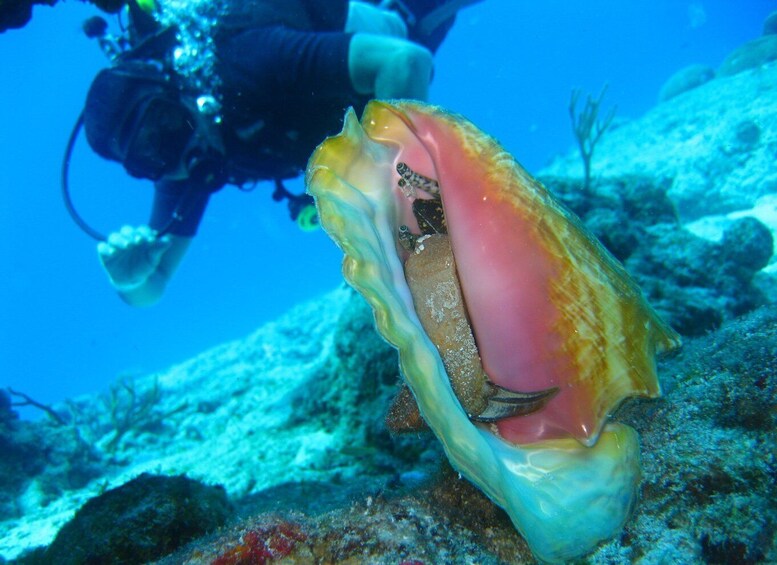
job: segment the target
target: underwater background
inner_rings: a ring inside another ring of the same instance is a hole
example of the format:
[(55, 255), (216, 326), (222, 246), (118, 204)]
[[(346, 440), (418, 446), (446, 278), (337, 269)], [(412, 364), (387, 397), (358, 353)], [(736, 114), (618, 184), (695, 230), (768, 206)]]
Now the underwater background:
[[(392, 565), (534, 563), (547, 550), (475, 486), (470, 467), (446, 459), (444, 433), (395, 433), (386, 416), (401, 381), (396, 352), (375, 330), (373, 313), (361, 295), (343, 283), (340, 252), (322, 230), (306, 234), (289, 220), (286, 207), (272, 202), (267, 184), (247, 194), (228, 186), (212, 199), (197, 238), (159, 305), (142, 310), (127, 306), (115, 295), (99, 265), (94, 243), (71, 222), (60, 197), (59, 174), (65, 144), (93, 76), (107, 61), (81, 30), (81, 21), (99, 12), (80, 2), (62, 0), (53, 8), (38, 6), (28, 26), (1, 34), (0, 178), (6, 193), (0, 212), (0, 302), (0, 564), (127, 563), (368, 563)], [(777, 553), (777, 260), (773, 254), (777, 224), (777, 0), (648, 2), (486, 0), (463, 10), (437, 56), (430, 101), (462, 115), (496, 139), (551, 191), (624, 266), (661, 317), (682, 335), (683, 347), (657, 361), (660, 398), (627, 400), (605, 418), (633, 428), (641, 452), (630, 487), (637, 500), (623, 528), (573, 549), (578, 564), (776, 563)], [(82, 137), (71, 163), (71, 191), (79, 211), (100, 232), (146, 221), (152, 189), (93, 155)], [(569, 107), (572, 89), (596, 95), (606, 86), (601, 115), (617, 107), (614, 120), (595, 148), (592, 185), (582, 189), (583, 167), (570, 124)], [(619, 474), (593, 473), (567, 454), (566, 464), (582, 486), (574, 491), (560, 487), (560, 473), (544, 475), (527, 491), (505, 489), (542, 507), (543, 488), (560, 493), (561, 506), (611, 516), (604, 502), (585, 504), (587, 494), (605, 492)], [(461, 445), (472, 424), (439, 380), (430, 399), (454, 403), (435, 415), (456, 424), (448, 438)], [(531, 478), (549, 444), (510, 446), (507, 466)], [(559, 546), (572, 537), (570, 523), (556, 520)], [(26, 394), (44, 408), (23, 406)]]
[[(97, 9), (71, 0), (52, 7), (36, 6), (32, 21), (24, 29), (7, 31), (0, 38), (3, 78), (0, 82), (0, 172), (5, 197), (0, 210), (0, 261), (6, 274), (0, 281), (0, 382), (46, 403), (102, 389), (115, 380), (161, 370), (216, 344), (245, 335), (298, 303), (339, 285), (341, 254), (322, 231), (304, 234), (289, 220), (285, 207), (271, 202), (269, 184), (260, 185), (249, 195), (228, 186), (212, 199), (195, 243), (160, 304), (148, 309), (133, 309), (117, 299), (100, 268), (93, 243), (71, 222), (60, 199), (59, 174), (64, 147), (94, 74), (108, 63), (95, 42), (86, 38), (79, 27)], [(499, 140), (532, 173), (574, 144), (567, 109), (572, 87), (595, 93), (608, 83), (604, 107), (617, 106), (617, 119), (638, 117), (655, 104), (662, 84), (677, 70), (694, 62), (716, 67), (733, 48), (760, 34), (762, 23), (777, 2), (764, 0), (661, 0), (656, 2), (487, 0), (464, 10), (437, 55), (430, 100), (462, 114)], [(72, 161), (71, 186), (78, 211), (97, 229), (106, 232), (125, 224), (145, 223), (152, 191), (149, 183), (130, 179), (119, 165), (103, 161), (91, 152), (81, 135)], [(25, 416), (38, 417), (36, 412), (22, 410)]]

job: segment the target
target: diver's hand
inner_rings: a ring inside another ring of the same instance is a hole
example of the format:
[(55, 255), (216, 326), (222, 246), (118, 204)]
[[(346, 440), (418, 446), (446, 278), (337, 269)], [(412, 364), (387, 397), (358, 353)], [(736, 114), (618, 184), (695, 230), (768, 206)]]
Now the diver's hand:
[(130, 226), (124, 226), (118, 231), (110, 234), (107, 241), (99, 243), (97, 247), (99, 258), (113, 285), (120, 292), (129, 292), (142, 287), (157, 270), (164, 254), (170, 248), (171, 240), (169, 236), (158, 238), (155, 231), (147, 226), (134, 227)]
[(406, 38), (408, 33), (407, 26), (400, 16), (395, 12), (381, 9), (373, 5), (360, 1), (351, 0), (349, 3), (349, 9), (345, 29), (346, 33), (358, 33), (358, 32), (402, 38)]

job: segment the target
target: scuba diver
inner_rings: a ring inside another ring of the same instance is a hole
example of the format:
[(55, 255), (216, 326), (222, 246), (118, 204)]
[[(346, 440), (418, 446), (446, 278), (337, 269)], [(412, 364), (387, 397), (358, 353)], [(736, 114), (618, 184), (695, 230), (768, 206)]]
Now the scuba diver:
[[(427, 98), (433, 67), (433, 55), (453, 24), (457, 10), (478, 0), (327, 0), (195, 0), (185, 3), (128, 0), (129, 26), (119, 39), (107, 35), (105, 21), (95, 17), (85, 29), (113, 59), (113, 65), (97, 74), (88, 92), (85, 108), (71, 137), (62, 173), (66, 205), (78, 224), (100, 242), (97, 253), (112, 285), (124, 301), (137, 307), (158, 302), (195, 235), (210, 196), (227, 184), (245, 188), (264, 180), (274, 182), (273, 200), (288, 201), (290, 216), (300, 224), (314, 225), (318, 222), (310, 196), (287, 191), (282, 181), (301, 175), (314, 148), (327, 136), (339, 132), (345, 110), (352, 105), (359, 114), (370, 98)], [(102, 157), (122, 163), (131, 176), (154, 181), (155, 195), (148, 225), (122, 228), (106, 238), (88, 227), (73, 209), (66, 186), (69, 155), (82, 124), (91, 148)]]

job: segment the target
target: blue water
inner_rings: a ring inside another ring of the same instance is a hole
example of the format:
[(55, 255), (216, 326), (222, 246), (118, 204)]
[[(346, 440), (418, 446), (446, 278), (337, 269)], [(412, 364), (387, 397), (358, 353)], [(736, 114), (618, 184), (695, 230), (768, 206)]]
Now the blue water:
[[(96, 45), (81, 34), (80, 23), (98, 11), (79, 2), (60, 3), (53, 8), (37, 7), (29, 26), (0, 35), (3, 77), (0, 81), (0, 177), (4, 197), (0, 210), (0, 348), (1, 386), (11, 386), (47, 403), (104, 388), (115, 379), (162, 370), (209, 347), (245, 335), (299, 302), (317, 296), (339, 284), (340, 253), (323, 233), (302, 233), (288, 220), (285, 208), (270, 201), (268, 185), (246, 195), (228, 187), (213, 198), (196, 240), (161, 303), (149, 309), (133, 309), (120, 301), (109, 286), (96, 258), (95, 245), (69, 219), (59, 196), (59, 172), (64, 146), (93, 76), (107, 62)], [(654, 105), (659, 88), (673, 72), (692, 62), (717, 66), (734, 47), (759, 35), (764, 17), (777, 7), (775, 0), (670, 0), (618, 2), (611, 0), (487, 0), (463, 11), (437, 58), (431, 100), (465, 115), (500, 140), (532, 172), (573, 144), (567, 111), (570, 91), (574, 86), (596, 92), (608, 82), (607, 103), (617, 104), (620, 117), (638, 117)], [(129, 179), (120, 167), (97, 159), (83, 140), (77, 146), (72, 167), (73, 195), (82, 214), (102, 232), (145, 221), (151, 194), (150, 184)]]

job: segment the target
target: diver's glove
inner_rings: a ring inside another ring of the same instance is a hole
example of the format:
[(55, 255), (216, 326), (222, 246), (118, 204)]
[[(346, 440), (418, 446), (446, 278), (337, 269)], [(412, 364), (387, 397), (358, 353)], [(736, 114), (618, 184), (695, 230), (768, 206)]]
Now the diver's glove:
[(146, 225), (137, 227), (125, 226), (118, 231), (110, 234), (106, 242), (99, 242), (97, 249), (99, 258), (112, 284), (117, 291), (124, 293), (134, 290), (146, 284), (149, 278), (157, 272), (164, 253), (168, 250), (172, 242), (169, 236), (157, 237), (156, 232)]

